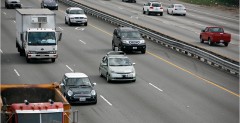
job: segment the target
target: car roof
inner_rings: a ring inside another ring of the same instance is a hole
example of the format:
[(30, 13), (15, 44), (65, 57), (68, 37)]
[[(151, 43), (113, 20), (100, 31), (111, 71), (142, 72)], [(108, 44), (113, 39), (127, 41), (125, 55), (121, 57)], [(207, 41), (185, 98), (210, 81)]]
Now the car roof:
[(77, 7), (70, 7), (67, 9), (72, 10), (83, 10), (81, 8)]
[(138, 30), (131, 27), (119, 27), (119, 30), (124, 31), (138, 31)]
[(75, 73), (65, 73), (65, 76), (68, 78), (83, 78), (88, 77), (86, 74), (78, 72), (73, 72)]

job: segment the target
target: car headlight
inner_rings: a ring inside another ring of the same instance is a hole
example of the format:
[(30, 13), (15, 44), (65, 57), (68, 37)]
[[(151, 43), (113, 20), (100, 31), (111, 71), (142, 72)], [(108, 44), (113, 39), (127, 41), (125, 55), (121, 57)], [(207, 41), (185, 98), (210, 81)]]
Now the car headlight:
[(145, 40), (140, 40), (140, 44), (146, 43), (145, 42)]
[(73, 94), (74, 93), (70, 90), (68, 90), (67, 94), (69, 95), (67, 96), (72, 96)]
[(129, 41), (125, 40), (123, 40), (123, 43), (128, 44), (129, 44)]
[(95, 96), (96, 95), (96, 91), (94, 90), (92, 90), (91, 93), (91, 95)]
[(54, 6), (58, 6), (58, 4), (57, 4)]
[(47, 4), (44, 4), (44, 6), (47, 6)]

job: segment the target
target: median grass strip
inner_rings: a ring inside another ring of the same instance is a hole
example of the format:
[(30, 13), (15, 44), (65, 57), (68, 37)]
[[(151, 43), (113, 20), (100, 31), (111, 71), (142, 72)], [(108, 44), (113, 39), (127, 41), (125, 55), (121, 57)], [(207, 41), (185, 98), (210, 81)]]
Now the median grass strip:
[(239, 0), (179, 0), (181, 1), (193, 4), (203, 5), (212, 6), (216, 6), (218, 5), (230, 7), (239, 7)]

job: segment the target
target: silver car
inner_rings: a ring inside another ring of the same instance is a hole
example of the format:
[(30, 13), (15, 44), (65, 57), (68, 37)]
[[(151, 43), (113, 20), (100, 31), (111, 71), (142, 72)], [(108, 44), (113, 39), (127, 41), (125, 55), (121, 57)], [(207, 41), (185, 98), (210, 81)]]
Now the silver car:
[(126, 56), (124, 52), (120, 51), (110, 51), (103, 57), (99, 67), (99, 72), (101, 77), (102, 76), (106, 77), (106, 78), (108, 82), (115, 81), (130, 81), (135, 82), (136, 80), (136, 74), (135, 69), (134, 67), (135, 63), (132, 63), (128, 57)]

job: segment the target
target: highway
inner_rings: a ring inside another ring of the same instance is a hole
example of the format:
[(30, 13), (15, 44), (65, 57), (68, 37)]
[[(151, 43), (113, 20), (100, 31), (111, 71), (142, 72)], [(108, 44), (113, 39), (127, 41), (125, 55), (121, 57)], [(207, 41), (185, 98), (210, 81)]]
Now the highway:
[[(162, 33), (183, 41), (211, 51), (239, 62), (239, 18), (237, 17), (237, 13), (233, 14), (222, 10), (218, 12), (218, 10), (211, 10), (208, 8), (202, 7), (200, 6), (183, 3), (182, 4), (186, 6), (187, 12), (187, 16), (182, 16), (174, 15), (176, 16), (168, 15), (166, 10), (168, 6), (174, 3), (180, 3), (182, 2), (176, 2), (176, 0), (163, 0), (161, 1), (163, 5), (164, 11), (163, 16), (146, 15), (142, 14), (143, 3), (146, 3), (146, 0), (137, 0), (137, 3), (127, 3), (120, 0), (109, 0), (105, 1), (99, 0), (73, 0), (85, 5), (89, 6), (124, 19), (129, 21), (140, 25), (144, 25), (149, 28)], [(206, 41), (204, 45), (200, 43), (199, 35), (202, 29), (203, 29), (207, 26), (220, 26), (224, 27), (225, 31), (232, 34), (232, 41), (228, 47), (224, 47), (222, 44), (213, 46), (208, 46)]]
[[(60, 81), (65, 73), (75, 71), (86, 73), (92, 81), (97, 83), (96, 88), (98, 95), (98, 103), (95, 105), (88, 105), (72, 106), (72, 110), (79, 110), (79, 122), (84, 123), (239, 123), (239, 78), (212, 67), (192, 58), (178, 53), (148, 40), (146, 40), (147, 44), (147, 50), (146, 54), (133, 53), (127, 54), (131, 61), (136, 63), (135, 67), (137, 74), (137, 81), (133, 83), (129, 82), (119, 83), (107, 83), (105, 78), (99, 77), (98, 69), (101, 58), (109, 51), (111, 51), (111, 47), (112, 33), (115, 26), (107, 23), (94, 17), (88, 16), (88, 26), (69, 26), (64, 24), (64, 13), (67, 6), (60, 4), (58, 11), (54, 11), (57, 16), (57, 30), (61, 30), (63, 34), (62, 41), (58, 42), (59, 57), (54, 64), (47, 60), (36, 60), (31, 63), (26, 63), (25, 58), (20, 56), (16, 48), (16, 40), (15, 9), (5, 9), (3, 0), (1, 3), (2, 6), (1, 13), (1, 84), (25, 83), (29, 84), (46, 83)], [(23, 6), (28, 7), (36, 7), (40, 8), (40, 0), (22, 0)]]

